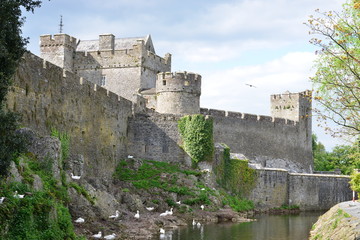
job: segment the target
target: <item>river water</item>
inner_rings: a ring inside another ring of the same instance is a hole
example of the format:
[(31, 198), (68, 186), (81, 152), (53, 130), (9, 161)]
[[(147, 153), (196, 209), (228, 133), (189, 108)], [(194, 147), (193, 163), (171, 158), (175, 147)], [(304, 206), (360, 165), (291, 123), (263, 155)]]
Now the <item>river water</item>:
[(240, 223), (206, 224), (199, 226), (190, 225), (176, 230), (169, 230), (159, 236), (159, 239), (174, 240), (307, 240), (312, 226), (323, 212), (306, 212), (294, 215), (260, 215), (255, 217), (256, 221), (252, 222)]

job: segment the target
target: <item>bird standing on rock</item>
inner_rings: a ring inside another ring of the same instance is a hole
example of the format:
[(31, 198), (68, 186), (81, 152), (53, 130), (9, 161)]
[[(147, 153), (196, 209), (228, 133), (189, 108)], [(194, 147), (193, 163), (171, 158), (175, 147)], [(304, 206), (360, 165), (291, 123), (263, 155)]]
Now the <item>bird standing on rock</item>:
[(79, 180), (81, 177), (82, 176), (77, 176), (72, 173), (71, 174), (71, 178), (75, 180)]
[(74, 221), (77, 223), (84, 223), (85, 222), (84, 218), (79, 217), (79, 218)]
[(145, 208), (149, 211), (153, 211), (154, 209), (154, 207), (147, 207)]
[(104, 236), (104, 239), (110, 240), (115, 239), (116, 235), (114, 232), (113, 234)]
[(204, 205), (199, 206), (201, 207), (201, 210), (204, 210)]
[(133, 216), (137, 219), (141, 218), (140, 217), (139, 210), (137, 210), (137, 213)]
[(108, 217), (112, 219), (117, 219), (119, 216), (119, 212), (120, 211), (116, 210), (115, 215), (112, 215)]
[(92, 235), (93, 239), (94, 238), (100, 239), (102, 236), (102, 232), (100, 231), (96, 234)]

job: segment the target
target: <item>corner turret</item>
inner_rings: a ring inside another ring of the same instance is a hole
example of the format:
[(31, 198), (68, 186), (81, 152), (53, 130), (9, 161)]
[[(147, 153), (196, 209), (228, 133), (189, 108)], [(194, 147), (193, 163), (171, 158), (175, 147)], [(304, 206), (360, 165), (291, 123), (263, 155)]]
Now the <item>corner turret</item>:
[(156, 83), (156, 88), (157, 104), (156, 111), (160, 113), (179, 114), (196, 114), (200, 113), (200, 106), (201, 84), (201, 77), (199, 74), (183, 72), (178, 72), (174, 73), (168, 72), (158, 73)]
[(44, 35), (40, 36), (40, 53), (41, 51), (40, 57), (68, 71), (73, 71), (73, 67), (74, 63), (73, 60), (76, 47), (76, 38), (70, 36), (66, 34), (56, 34), (52, 37), (51, 35)]
[(311, 91), (308, 90), (303, 92), (297, 93), (293, 93), (287, 92), (280, 94), (271, 95), (271, 113), (272, 117), (289, 119), (298, 122), (311, 118), (311, 100), (312, 96)]

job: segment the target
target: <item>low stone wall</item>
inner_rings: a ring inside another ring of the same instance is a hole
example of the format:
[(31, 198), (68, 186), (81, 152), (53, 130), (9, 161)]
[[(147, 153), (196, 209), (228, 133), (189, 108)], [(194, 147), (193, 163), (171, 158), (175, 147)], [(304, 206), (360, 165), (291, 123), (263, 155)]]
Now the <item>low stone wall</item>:
[(349, 176), (335, 175), (307, 174), (298, 174), (290, 173), (285, 170), (279, 169), (258, 169), (257, 172), (258, 177), (257, 178), (255, 187), (247, 197), (254, 202), (256, 207), (262, 209), (268, 209), (285, 205), (295, 205), (299, 206), (301, 210), (327, 210), (339, 202), (350, 200), (352, 199), (352, 192), (349, 183), (350, 179)]
[(325, 210), (329, 209), (336, 204), (340, 202), (347, 201), (352, 199), (352, 192), (350, 188), (349, 182), (350, 180), (349, 176), (337, 175), (306, 174), (297, 174), (289, 173), (289, 183), (288, 187), (289, 191), (289, 205), (298, 205), (301, 209), (306, 210)]

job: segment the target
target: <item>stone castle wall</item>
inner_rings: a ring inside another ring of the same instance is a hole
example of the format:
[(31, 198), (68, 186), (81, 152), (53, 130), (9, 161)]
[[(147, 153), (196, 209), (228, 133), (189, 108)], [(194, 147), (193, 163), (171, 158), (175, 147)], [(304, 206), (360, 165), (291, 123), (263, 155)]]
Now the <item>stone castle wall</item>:
[(258, 176), (256, 186), (248, 196), (250, 200), (252, 200), (257, 207), (265, 209), (279, 207), (283, 205), (295, 205), (299, 206), (301, 210), (327, 210), (339, 202), (348, 201), (352, 199), (352, 192), (349, 184), (350, 176), (332, 175), (306, 174), (290, 173), (284, 170), (278, 169), (258, 169), (257, 172)]
[(278, 165), (282, 162), (294, 164), (295, 171), (300, 172), (311, 172), (313, 165), (311, 145), (311, 138), (308, 138), (308, 126), (298, 122), (281, 118), (274, 118), (267, 116), (254, 115), (245, 113), (229, 112), (218, 110), (201, 108), (202, 114), (211, 116), (214, 120), (214, 142), (226, 143), (234, 153), (242, 153), (249, 159), (255, 160), (260, 163), (265, 167), (271, 165), (271, 167), (287, 167)]
[(169, 162), (177, 162), (184, 163), (184, 160), (187, 155), (180, 146), (181, 144), (181, 138), (178, 131), (177, 123), (181, 116), (180, 115), (162, 114), (156, 113), (138, 114), (135, 115), (129, 119), (128, 139), (129, 143), (128, 150), (129, 154), (136, 156), (136, 157)]
[(127, 139), (128, 119), (132, 114), (135, 105), (131, 102), (90, 82), (47, 62), (31, 53), (24, 56), (14, 79), (14, 85), (8, 95), (7, 107), (11, 110), (21, 113), (23, 120), (22, 126), (30, 127), (44, 135), (50, 134), (52, 128), (68, 133), (71, 138), (71, 154), (76, 155), (83, 155), (85, 163), (84, 173), (101, 177), (110, 177), (119, 159), (126, 156), (128, 143)]

